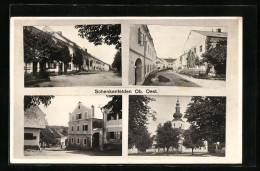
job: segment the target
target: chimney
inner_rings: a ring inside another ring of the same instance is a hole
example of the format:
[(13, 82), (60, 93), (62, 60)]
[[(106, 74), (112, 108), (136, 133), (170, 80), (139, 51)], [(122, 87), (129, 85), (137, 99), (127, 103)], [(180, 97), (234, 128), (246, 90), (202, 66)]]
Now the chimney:
[(80, 109), (81, 102), (79, 100), (78, 105), (78, 109)]
[(221, 29), (219, 28), (215, 30), (217, 31), (215, 32), (221, 33)]
[(95, 108), (92, 104), (91, 108), (92, 110), (92, 118), (96, 117), (95, 116)]
[(61, 36), (62, 36), (62, 32), (60, 31), (55, 32), (60, 35)]

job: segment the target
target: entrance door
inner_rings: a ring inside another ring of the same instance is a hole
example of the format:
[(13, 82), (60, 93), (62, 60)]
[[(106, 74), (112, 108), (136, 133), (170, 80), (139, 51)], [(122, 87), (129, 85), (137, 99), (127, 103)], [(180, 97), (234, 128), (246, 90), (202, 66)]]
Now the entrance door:
[(135, 63), (135, 85), (136, 85), (142, 82), (142, 63), (141, 59), (138, 58)]
[(94, 133), (92, 137), (92, 148), (95, 149), (99, 149), (99, 133)]

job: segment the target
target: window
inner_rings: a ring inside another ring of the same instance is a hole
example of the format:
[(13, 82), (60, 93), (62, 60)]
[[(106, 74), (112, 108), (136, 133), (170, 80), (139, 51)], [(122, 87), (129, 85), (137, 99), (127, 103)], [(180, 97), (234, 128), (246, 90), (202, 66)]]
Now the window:
[(72, 145), (74, 142), (74, 138), (72, 136), (71, 141)]
[(80, 126), (78, 124), (77, 127), (77, 131), (79, 131)]
[(220, 46), (220, 44), (218, 42), (216, 45), (216, 48), (219, 48)]
[(118, 132), (118, 139), (122, 140), (122, 132)]
[(24, 133), (24, 140), (36, 140), (37, 136), (33, 136), (33, 133)]
[(196, 53), (196, 48), (194, 48), (194, 53)]
[(77, 144), (81, 143), (80, 142), (80, 138), (77, 139)]
[(140, 27), (138, 30), (138, 44), (139, 44), (143, 46), (144, 44), (144, 34), (142, 33)]
[(200, 47), (200, 52), (202, 52), (202, 44)]
[(119, 119), (122, 119), (122, 114), (119, 114)]
[(83, 145), (87, 145), (87, 139), (85, 137), (83, 140)]
[(71, 130), (73, 133), (74, 126), (73, 127), (72, 125)]
[(84, 125), (83, 126), (83, 131), (88, 131), (88, 125), (86, 124)]
[(108, 132), (107, 137), (109, 139), (115, 139), (115, 132)]
[[(77, 120), (82, 119), (82, 114), (80, 113), (81, 114), (77, 114), (76, 117)], [(79, 105), (79, 107), (80, 107), (80, 106)]]

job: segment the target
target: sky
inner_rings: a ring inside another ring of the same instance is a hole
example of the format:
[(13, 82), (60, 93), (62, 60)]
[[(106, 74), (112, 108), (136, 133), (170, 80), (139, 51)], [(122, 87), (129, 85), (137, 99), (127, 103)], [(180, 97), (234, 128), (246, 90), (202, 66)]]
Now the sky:
[[(92, 43), (89, 43), (87, 39), (86, 38), (82, 38), (79, 36), (78, 35), (78, 29), (74, 28), (74, 24), (73, 26), (47, 26), (49, 27), (53, 30), (57, 32), (57, 31), (61, 31), (63, 36), (74, 42), (81, 47), (87, 49), (89, 53), (96, 57), (109, 64), (112, 64), (114, 57), (117, 51), (113, 45), (109, 46), (105, 44), (99, 45), (100, 46), (96, 46)], [(37, 26), (40, 27), (42, 26)]]
[(100, 109), (100, 107), (102, 107), (108, 103), (108, 102), (112, 99), (105, 96), (55, 96), (55, 98), (51, 100), (51, 104), (49, 106), (45, 107), (41, 104), (40, 106), (39, 104), (40, 109), (46, 114), (46, 118), (48, 123), (48, 125), (53, 126), (53, 125), (62, 126), (68, 126), (69, 117), (69, 113), (73, 112), (76, 106), (77, 107), (79, 100), (85, 106), (89, 108), (91, 108), (91, 104), (95, 106), (95, 117), (101, 119), (103, 118), (103, 115)]
[(155, 49), (159, 58), (176, 58), (182, 54), (182, 50), (189, 34), (191, 30), (212, 31), (216, 31), (217, 28), (221, 28), (222, 32), (227, 32), (227, 28), (225, 27), (209, 27), (179, 26), (172, 26), (152, 25), (148, 25), (149, 30), (151, 35), (152, 36), (155, 47)]
[[(157, 134), (156, 133), (157, 125), (158, 127), (159, 123), (164, 123), (167, 121), (172, 121), (173, 119), (173, 114), (175, 113), (176, 109), (175, 110), (177, 100), (177, 96), (148, 96), (155, 99), (157, 101), (153, 101), (148, 104), (151, 108), (153, 110), (157, 112), (156, 119), (157, 117), (156, 121), (154, 121), (151, 119), (149, 119), (147, 126), (148, 127), (148, 131), (153, 135)], [(186, 110), (187, 106), (187, 104), (190, 102), (191, 98), (190, 96), (181, 96), (179, 97), (180, 107), (180, 111), (183, 115), (183, 117)], [(188, 128), (190, 124), (189, 123), (185, 123), (184, 127), (187, 128)], [(183, 121), (186, 121), (186, 119), (182, 117)]]

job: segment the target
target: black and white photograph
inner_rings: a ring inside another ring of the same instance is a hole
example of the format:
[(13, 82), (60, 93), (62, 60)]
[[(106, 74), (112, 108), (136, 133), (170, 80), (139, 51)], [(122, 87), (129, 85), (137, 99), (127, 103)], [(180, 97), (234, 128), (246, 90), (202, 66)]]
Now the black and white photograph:
[(122, 156), (122, 96), (116, 96), (112, 95), (110, 96), (24, 96), (24, 156)]
[(175, 156), (198, 157), (225, 157), (226, 113), (226, 97), (206, 96), (155, 96), (131, 95), (129, 98), (129, 123), (128, 146), (128, 156)]
[(135, 24), (130, 26), (129, 55), (129, 84), (132, 85), (157, 86), (169, 86), (192, 87), (215, 88), (224, 88), (226, 83), (227, 39), (228, 35), (227, 31), (227, 27), (208, 27), (204, 25), (200, 26), (180, 26), (158, 25)]
[(60, 26), (52, 26), (48, 25), (38, 26), (23, 26), (24, 60), (24, 79), (25, 87), (67, 87), (98, 86), (122, 86), (121, 65), (121, 24), (101, 24), (99, 25), (82, 25)]

